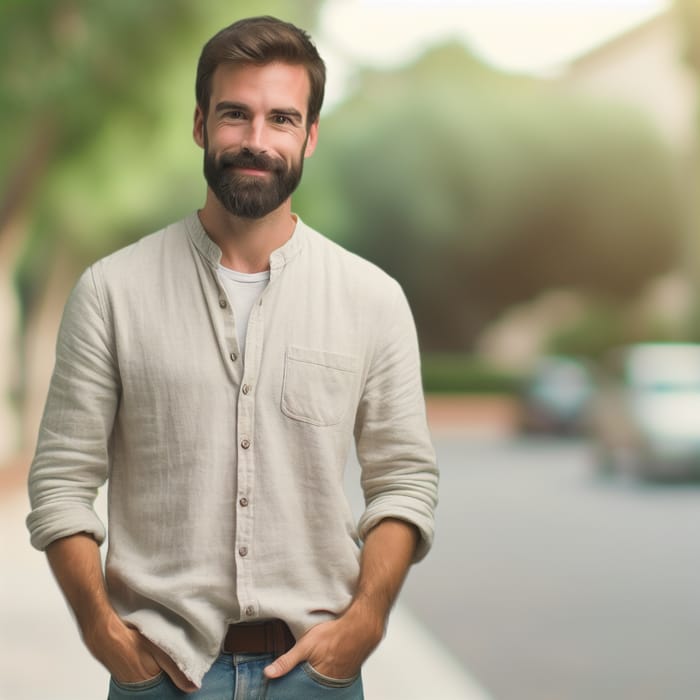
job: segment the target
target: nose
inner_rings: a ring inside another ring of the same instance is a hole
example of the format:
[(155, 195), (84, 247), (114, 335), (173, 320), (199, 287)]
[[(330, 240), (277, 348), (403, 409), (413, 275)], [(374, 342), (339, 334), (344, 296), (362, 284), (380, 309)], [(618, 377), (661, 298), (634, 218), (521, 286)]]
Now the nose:
[(251, 119), (248, 123), (246, 128), (241, 146), (244, 149), (256, 154), (261, 153), (265, 153), (267, 149), (264, 142), (264, 120)]

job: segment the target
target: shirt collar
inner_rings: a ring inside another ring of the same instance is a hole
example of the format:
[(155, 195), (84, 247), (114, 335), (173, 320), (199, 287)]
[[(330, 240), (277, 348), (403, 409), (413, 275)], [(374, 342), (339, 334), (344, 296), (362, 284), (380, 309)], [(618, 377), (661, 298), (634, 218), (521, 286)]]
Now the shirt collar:
[[(198, 250), (211, 265), (218, 268), (222, 255), (221, 250), (208, 235), (202, 225), (196, 210), (185, 219), (185, 224), (191, 239)], [(280, 270), (300, 252), (306, 238), (306, 226), (297, 215), (293, 215), (297, 223), (291, 236), (283, 245), (272, 252), (270, 256), (270, 268), (272, 275)]]

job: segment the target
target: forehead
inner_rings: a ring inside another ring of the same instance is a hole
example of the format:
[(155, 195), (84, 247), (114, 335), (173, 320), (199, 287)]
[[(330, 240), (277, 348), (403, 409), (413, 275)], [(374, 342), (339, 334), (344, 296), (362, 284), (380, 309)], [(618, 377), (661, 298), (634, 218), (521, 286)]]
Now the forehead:
[(307, 71), (304, 66), (275, 62), (263, 65), (223, 63), (217, 67), (212, 77), (210, 107), (215, 107), (219, 101), (235, 101), (247, 104), (252, 107), (269, 109), (283, 106), (294, 107), (304, 115), (306, 114), (310, 90), (310, 83)]

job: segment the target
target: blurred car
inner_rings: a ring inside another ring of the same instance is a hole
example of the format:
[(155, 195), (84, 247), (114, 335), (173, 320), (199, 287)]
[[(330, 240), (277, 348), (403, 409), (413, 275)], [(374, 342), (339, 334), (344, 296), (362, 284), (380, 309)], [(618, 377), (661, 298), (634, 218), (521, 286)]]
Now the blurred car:
[(611, 371), (605, 372), (592, 408), (590, 424), (599, 466), (604, 470), (617, 471), (648, 478), (683, 478), (700, 476), (700, 345), (688, 343), (646, 343), (627, 347), (619, 353)]
[(544, 356), (537, 364), (525, 384), (521, 393), (521, 427), (523, 431), (531, 433), (545, 433), (561, 435), (574, 435), (584, 431), (588, 414), (588, 404), (592, 395), (592, 377), (586, 365), (574, 358), (562, 356)]

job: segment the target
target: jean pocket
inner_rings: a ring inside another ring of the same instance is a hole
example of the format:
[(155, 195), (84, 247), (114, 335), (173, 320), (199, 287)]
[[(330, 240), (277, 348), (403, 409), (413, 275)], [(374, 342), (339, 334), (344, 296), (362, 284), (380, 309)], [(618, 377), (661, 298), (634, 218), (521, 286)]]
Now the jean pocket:
[(360, 673), (357, 674), (350, 678), (338, 679), (330, 677), (320, 673), (308, 662), (304, 662), (302, 665), (302, 669), (311, 680), (320, 685), (326, 688), (334, 689), (341, 688), (348, 688), (354, 684), (360, 677)]
[(348, 412), (357, 383), (359, 360), (355, 357), (337, 353), (290, 346), (286, 352), (281, 405), (282, 412), (289, 418), (316, 426), (330, 426), (339, 424)]
[[(131, 694), (140, 693), (150, 690), (160, 685), (165, 678), (165, 673), (162, 671), (155, 676), (144, 681), (132, 682), (126, 682), (118, 681), (113, 677), (111, 678), (111, 682), (115, 688), (122, 692)], [(110, 692), (110, 700), (112, 699), (112, 695)], [(114, 699), (118, 700), (118, 697)]]

